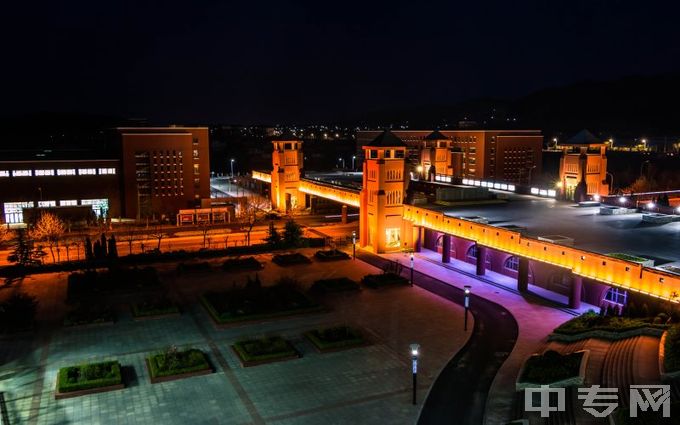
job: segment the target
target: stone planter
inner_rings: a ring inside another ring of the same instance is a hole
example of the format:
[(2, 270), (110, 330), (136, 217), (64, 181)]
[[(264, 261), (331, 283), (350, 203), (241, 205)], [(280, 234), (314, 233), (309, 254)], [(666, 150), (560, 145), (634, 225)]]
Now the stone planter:
[(145, 365), (149, 374), (149, 378), (152, 384), (166, 382), (181, 379), (197, 376), (201, 376), (211, 374), (215, 371), (211, 366), (202, 370), (182, 373), (174, 375), (165, 376), (159, 377), (153, 377), (151, 374), (151, 370), (148, 359), (145, 359)]

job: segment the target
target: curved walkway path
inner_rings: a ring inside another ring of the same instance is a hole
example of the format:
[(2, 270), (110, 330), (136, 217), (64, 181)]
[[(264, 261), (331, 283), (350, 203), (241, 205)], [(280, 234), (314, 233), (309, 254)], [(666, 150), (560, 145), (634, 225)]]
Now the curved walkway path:
[[(497, 372), (514, 347), (518, 334), (518, 325), (509, 311), (497, 304), (474, 295), (471, 299), (471, 309), (475, 319), (472, 335), (465, 346), (448, 362), (435, 381), (424, 403), (418, 423), (423, 425), (450, 423), (455, 419), (455, 423), (462, 425), (483, 423), (487, 395)], [(414, 284), (460, 305), (464, 303), (464, 295), (462, 290), (443, 281), (419, 272), (414, 272)], [(357, 253), (357, 257), (374, 266), (381, 268), (391, 261), (382, 257), (361, 251)], [(406, 276), (411, 271), (405, 267), (401, 274)]]

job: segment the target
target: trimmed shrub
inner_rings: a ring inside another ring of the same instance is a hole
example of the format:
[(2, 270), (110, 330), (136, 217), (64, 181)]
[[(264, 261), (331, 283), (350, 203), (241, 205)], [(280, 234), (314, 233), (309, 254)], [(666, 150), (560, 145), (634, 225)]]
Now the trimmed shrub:
[(359, 290), (360, 288), (358, 284), (354, 281), (346, 277), (337, 278), (325, 279), (315, 281), (310, 290), (311, 292), (316, 293), (327, 293)]
[(276, 264), (283, 267), (295, 265), (300, 264), (307, 264), (311, 263), (311, 260), (302, 254), (298, 253), (293, 253), (291, 254), (279, 254), (274, 256), (272, 261)]
[(320, 250), (315, 253), (315, 257), (320, 261), (328, 261), (344, 260), (352, 258), (348, 254), (342, 251), (335, 249), (329, 250)]
[(388, 286), (405, 285), (409, 285), (409, 280), (399, 275), (394, 273), (388, 272), (389, 273), (377, 274), (371, 274), (367, 275), (362, 278), (362, 284), (370, 288), (378, 288)]
[(244, 362), (254, 362), (272, 360), (288, 357), (298, 356), (297, 352), (290, 342), (278, 336), (272, 336), (263, 338), (240, 341), (233, 345), (234, 349)]
[(548, 350), (543, 355), (537, 356), (533, 356), (528, 359), (522, 375), (519, 381), (525, 383), (530, 383), (544, 385), (578, 376), (582, 357), (584, 356), (582, 352), (564, 355), (552, 350)]
[(238, 271), (255, 270), (259, 270), (264, 267), (258, 260), (251, 256), (252, 257), (237, 258), (225, 260), (222, 265), (222, 270), (231, 272)]
[(109, 361), (107, 362), (95, 363), (61, 368), (58, 373), (58, 380), (57, 387), (59, 392), (70, 392), (117, 385), (122, 383), (121, 367), (119, 362), (115, 361)]
[(197, 349), (193, 349), (179, 350), (175, 347), (171, 347), (164, 352), (147, 357), (151, 377), (164, 377), (200, 371), (210, 369), (210, 365), (204, 352)]

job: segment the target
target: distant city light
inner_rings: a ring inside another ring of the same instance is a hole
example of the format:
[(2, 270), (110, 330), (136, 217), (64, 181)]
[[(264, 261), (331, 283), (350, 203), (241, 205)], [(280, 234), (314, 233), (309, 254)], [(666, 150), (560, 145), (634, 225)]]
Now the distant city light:
[(422, 173), (423, 169), (423, 166), (422, 165), (418, 165), (416, 169), (417, 169), (417, 172)]
[(619, 198), (619, 202), (623, 204), (626, 203), (627, 199), (626, 198), (622, 196), (622, 197)]
[(651, 209), (655, 207), (655, 203), (653, 202), (648, 202), (646, 205), (648, 209)]
[(593, 197), (593, 200), (596, 201), (600, 201), (601, 198), (599, 194), (595, 194)]

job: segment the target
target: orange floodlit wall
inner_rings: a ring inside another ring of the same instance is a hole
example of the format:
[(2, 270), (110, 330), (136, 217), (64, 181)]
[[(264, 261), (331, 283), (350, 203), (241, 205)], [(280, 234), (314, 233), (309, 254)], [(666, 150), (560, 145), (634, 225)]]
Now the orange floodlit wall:
[(256, 171), (252, 171), (252, 177), (253, 179), (269, 183), (271, 183), (271, 174), (269, 173), (262, 172)]
[(359, 191), (346, 188), (319, 183), (305, 179), (300, 181), (299, 191), (312, 195), (317, 196), (335, 201), (349, 206), (360, 207), (360, 196)]
[(615, 286), (661, 298), (678, 302), (677, 296), (680, 292), (680, 276), (654, 269), (646, 268), (637, 263), (630, 262), (587, 251), (527, 237), (516, 232), (466, 220), (446, 216), (439, 212), (404, 204), (403, 218), (417, 225), (474, 241), (481, 245), (568, 269), (578, 275)]

